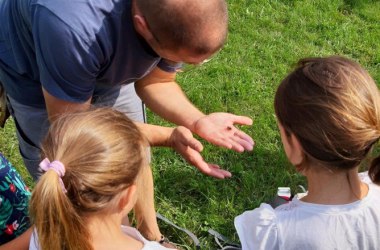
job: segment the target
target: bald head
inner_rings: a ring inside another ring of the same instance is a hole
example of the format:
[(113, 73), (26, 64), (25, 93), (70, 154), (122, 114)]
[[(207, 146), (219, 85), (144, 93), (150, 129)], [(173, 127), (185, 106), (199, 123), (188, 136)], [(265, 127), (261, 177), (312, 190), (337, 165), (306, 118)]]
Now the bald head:
[(166, 49), (176, 50), (185, 49), (190, 51), (195, 54), (211, 54), (220, 49), (223, 45), (227, 35), (228, 19), (227, 8), (225, 0), (136, 0), (137, 6), (143, 15), (152, 34), (159, 44)]

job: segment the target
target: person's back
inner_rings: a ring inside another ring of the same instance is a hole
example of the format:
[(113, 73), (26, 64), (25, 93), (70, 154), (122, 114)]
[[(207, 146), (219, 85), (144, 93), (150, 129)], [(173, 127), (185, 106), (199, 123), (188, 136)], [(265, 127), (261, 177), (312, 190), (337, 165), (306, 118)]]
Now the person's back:
[(45, 106), (41, 87), (58, 97), (75, 102), (87, 100), (92, 94), (97, 95), (103, 92), (105, 88), (133, 82), (147, 74), (151, 69), (159, 63), (160, 59), (137, 34), (133, 26), (131, 0), (111, 1), (56, 1), (36, 0), (30, 1), (10, 0), (0, 2), (0, 55), (0, 81), (5, 85), (7, 94), (22, 104), (40, 107)]
[(359, 165), (367, 156), (380, 137), (380, 94), (375, 82), (358, 64), (341, 57), (302, 59), (297, 68), (283, 80), (277, 91), (275, 101), (275, 109), (282, 140), (287, 157), (297, 170), (307, 177), (308, 191), (306, 195), (274, 209), (269, 204), (263, 204), (258, 208), (244, 213), (235, 219), (235, 225), (244, 249), (380, 249), (380, 186), (380, 157), (374, 158), (369, 169), (369, 176), (373, 183), (362, 182), (358, 174)]
[[(379, 225), (380, 221), (380, 187), (372, 183), (369, 187), (369, 193), (364, 199), (349, 204), (339, 205), (326, 205), (309, 203), (296, 199), (287, 204), (282, 205), (274, 209), (269, 204), (263, 204), (258, 208), (252, 211), (248, 211), (237, 217), (235, 222), (241, 241), (245, 243), (243, 249), (356, 249), (377, 249), (379, 245), (380, 229)], [(253, 238), (258, 239), (260, 242), (251, 241)], [(262, 248), (256, 248), (258, 243)]]

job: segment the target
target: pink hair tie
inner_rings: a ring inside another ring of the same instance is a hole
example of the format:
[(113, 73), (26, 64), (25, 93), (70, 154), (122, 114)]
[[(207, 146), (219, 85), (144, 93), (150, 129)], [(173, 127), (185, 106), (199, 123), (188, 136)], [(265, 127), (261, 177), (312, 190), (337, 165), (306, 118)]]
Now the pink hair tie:
[(55, 171), (58, 175), (60, 180), (60, 183), (65, 194), (67, 191), (64, 185), (62, 178), (65, 174), (65, 167), (63, 163), (59, 161), (55, 160), (57, 161), (50, 162), (48, 158), (44, 158), (46, 159), (42, 160), (40, 164), (39, 163), (40, 168), (46, 172), (46, 171), (51, 170)]

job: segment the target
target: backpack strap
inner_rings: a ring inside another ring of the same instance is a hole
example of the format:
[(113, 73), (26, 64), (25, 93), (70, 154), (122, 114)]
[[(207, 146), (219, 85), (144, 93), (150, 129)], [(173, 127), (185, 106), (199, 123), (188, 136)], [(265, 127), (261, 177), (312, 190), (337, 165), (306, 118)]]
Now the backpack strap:
[(220, 248), (219, 250), (242, 250), (241, 245), (233, 242), (230, 239), (216, 231), (212, 229), (210, 229), (209, 228), (208, 233), (215, 237), (214, 238), (216, 243)]
[(156, 213), (156, 217), (161, 220), (177, 229), (187, 234), (193, 241), (197, 250), (202, 248), (201, 247), (200, 242), (196, 235), (194, 234), (190, 231), (189, 230), (178, 226), (165, 217), (160, 214), (161, 213)]

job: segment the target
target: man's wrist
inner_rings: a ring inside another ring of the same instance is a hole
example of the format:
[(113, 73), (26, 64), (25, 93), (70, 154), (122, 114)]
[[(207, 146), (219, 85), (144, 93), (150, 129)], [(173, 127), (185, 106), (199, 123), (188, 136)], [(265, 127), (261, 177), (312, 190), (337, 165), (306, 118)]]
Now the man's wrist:
[(167, 147), (171, 147), (171, 136), (173, 132), (174, 128), (160, 126), (156, 125), (146, 124), (138, 122), (135, 122), (135, 123), (141, 132), (147, 140), (147, 141), (151, 147), (163, 146)]
[(166, 139), (163, 139), (160, 145), (157, 146), (169, 147), (173, 147), (173, 143), (172, 138), (175, 128), (173, 128), (165, 127), (165, 135), (164, 135), (161, 137)]
[(197, 117), (197, 119), (195, 119), (191, 122), (189, 126), (186, 127), (193, 133), (196, 133), (196, 130), (197, 124), (199, 121), (201, 119), (207, 116), (208, 115), (206, 115), (202, 113), (202, 114)]

